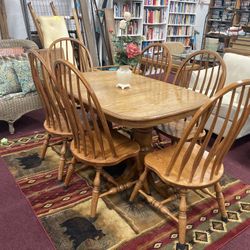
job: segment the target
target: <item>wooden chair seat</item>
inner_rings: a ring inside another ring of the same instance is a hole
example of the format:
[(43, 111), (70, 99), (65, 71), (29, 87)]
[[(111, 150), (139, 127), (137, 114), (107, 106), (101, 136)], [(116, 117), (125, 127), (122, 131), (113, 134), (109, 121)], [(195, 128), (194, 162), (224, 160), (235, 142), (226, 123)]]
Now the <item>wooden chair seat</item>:
[[(103, 158), (103, 156), (102, 152), (99, 147), (95, 147), (95, 156), (92, 151), (89, 150), (85, 156), (84, 151), (84, 150), (79, 151), (77, 145), (76, 147), (74, 141), (72, 141), (71, 146), (71, 151), (76, 158), (86, 163), (86, 164), (98, 166), (112, 166), (117, 164), (126, 159), (131, 157), (135, 157), (138, 153), (140, 149), (139, 145), (135, 142), (132, 141), (126, 137), (114, 131), (111, 135), (112, 135), (112, 138), (114, 146), (116, 150), (116, 157), (113, 156), (111, 151), (110, 150), (109, 141), (102, 133), (104, 151), (105, 153), (105, 158)], [(94, 136), (94, 145), (98, 145), (97, 141), (97, 137), (95, 134)], [(87, 144), (87, 148), (89, 149), (91, 148), (89, 139), (86, 143)], [(83, 142), (82, 141), (79, 148), (83, 148)], [(94, 130), (93, 133), (95, 133)]]
[[(178, 139), (182, 137), (184, 132), (188, 125), (190, 121), (189, 119), (182, 119), (180, 120), (159, 125), (155, 128), (157, 132), (163, 133), (162, 134), (171, 138), (172, 142), (174, 142)], [(196, 133), (197, 127), (194, 127), (187, 138), (188, 141), (192, 139)], [(198, 136), (202, 139), (205, 136), (206, 132), (204, 129), (200, 135)]]
[[(189, 159), (188, 163), (184, 169), (181, 176), (178, 181), (178, 175), (180, 172), (180, 165), (181, 167), (180, 161), (183, 159), (184, 155), (190, 144), (189, 141), (183, 145), (183, 147), (179, 153), (178, 158), (173, 167), (173, 170), (169, 176), (165, 175), (166, 167), (171, 160), (176, 149), (176, 144), (158, 151), (153, 152), (146, 155), (145, 160), (145, 164), (148, 168), (156, 173), (164, 182), (168, 184), (172, 184), (176, 186), (183, 186), (192, 189), (192, 187), (196, 188), (200, 188), (204, 187), (209, 186), (215, 183), (220, 179), (224, 172), (224, 168), (222, 164), (219, 171), (217, 175), (214, 175), (212, 179), (210, 179), (212, 168), (212, 164), (206, 169), (205, 175), (202, 182), (200, 182), (200, 179), (202, 171), (202, 167), (196, 169), (192, 182), (189, 182), (190, 177), (192, 174), (191, 168), (192, 168), (195, 157), (192, 157)], [(196, 144), (192, 153), (194, 156), (197, 155), (200, 149), (200, 145)], [(206, 154), (203, 155), (204, 160), (201, 160), (201, 164), (198, 166), (203, 166), (202, 162), (206, 159)]]

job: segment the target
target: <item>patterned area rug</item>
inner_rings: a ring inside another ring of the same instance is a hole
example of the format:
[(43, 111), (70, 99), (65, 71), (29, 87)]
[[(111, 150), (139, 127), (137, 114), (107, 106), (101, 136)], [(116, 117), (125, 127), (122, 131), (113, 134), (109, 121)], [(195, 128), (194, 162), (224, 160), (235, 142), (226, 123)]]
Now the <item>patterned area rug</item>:
[[(39, 157), (43, 135), (43, 133), (24, 140), (20, 139), (10, 147), (0, 147), (4, 159), (7, 163), (11, 172), (15, 177), (21, 189), (30, 202), (35, 212), (42, 222), (44, 227), (59, 250), (69, 249), (99, 249), (174, 249), (178, 236), (175, 223), (164, 217), (149, 205), (139, 196), (134, 204), (129, 204), (128, 200), (131, 190), (101, 199), (98, 204), (98, 218), (93, 222), (89, 219), (90, 202), (92, 187), (93, 172), (91, 169), (82, 171), (80, 165), (78, 171), (74, 174), (72, 184), (68, 189), (64, 189), (62, 183), (57, 182), (57, 166), (59, 158), (53, 150), (49, 149), (45, 160), (41, 161)], [(216, 202), (205, 195), (203, 197), (193, 192), (189, 192), (188, 201), (189, 208), (188, 210), (187, 241), (190, 249), (217, 249), (245, 229), (250, 223), (250, 186), (225, 175), (222, 181), (229, 219), (228, 224), (221, 221)], [(177, 212), (177, 201), (173, 201), (168, 206), (171, 211)], [(28, 142), (20, 145), (20, 140)], [(157, 148), (163, 144), (155, 144)]]

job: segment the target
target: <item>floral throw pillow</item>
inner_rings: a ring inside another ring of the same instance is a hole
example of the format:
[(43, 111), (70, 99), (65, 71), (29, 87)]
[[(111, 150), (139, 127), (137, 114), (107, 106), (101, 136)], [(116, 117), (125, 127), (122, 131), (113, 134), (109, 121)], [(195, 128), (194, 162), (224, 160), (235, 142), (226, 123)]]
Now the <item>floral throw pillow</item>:
[(3, 96), (8, 94), (13, 93), (21, 92), (22, 90), (20, 85), (16, 74), (10, 61), (6, 61), (8, 62), (4, 62), (0, 63), (0, 96)]
[(14, 60), (12, 61), (13, 65), (13, 67), (17, 75), (19, 83), (20, 83), (21, 87), (23, 93), (27, 93), (36, 91), (36, 88), (33, 81), (30, 64), (28, 58), (26, 58), (22, 60)]

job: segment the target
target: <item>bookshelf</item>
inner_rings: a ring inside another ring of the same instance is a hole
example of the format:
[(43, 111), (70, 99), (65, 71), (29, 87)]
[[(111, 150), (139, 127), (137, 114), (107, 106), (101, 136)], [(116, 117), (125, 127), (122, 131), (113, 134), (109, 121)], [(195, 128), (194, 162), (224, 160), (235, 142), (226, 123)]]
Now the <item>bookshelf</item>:
[[(142, 30), (143, 32), (143, 0), (113, 0), (114, 17), (115, 25), (115, 32), (117, 36), (122, 36), (126, 35), (133, 36), (141, 36), (143, 35)], [(119, 22), (123, 19), (124, 13), (125, 12), (130, 12), (132, 16), (131, 20), (126, 30), (121, 30), (119, 27)]]
[(205, 48), (207, 38), (218, 39), (218, 43), (217, 50), (219, 52), (223, 52), (224, 48), (226, 48), (236, 39), (238, 35), (231, 35), (227, 32), (229, 28), (233, 26), (242, 27), (244, 31), (248, 29), (249, 26), (249, 33), (250, 31), (249, 23), (250, 21), (250, 0), (212, 0), (210, 3), (209, 9), (205, 26), (205, 30), (203, 38), (204, 39), (203, 43)]
[[(189, 47), (190, 39), (194, 32), (194, 27), (196, 19), (196, 12), (197, 0), (113, 0), (112, 5), (114, 12), (115, 32), (118, 37), (126, 35), (131, 36), (144, 36), (144, 40), (142, 42), (142, 48), (143, 48), (154, 42), (175, 41), (184, 43), (185, 47)], [(131, 12), (132, 18), (128, 29), (122, 32), (119, 27), (119, 23), (123, 18), (125, 10)]]
[(190, 40), (194, 32), (194, 28), (196, 17), (196, 12), (197, 0), (169, 0), (169, 7), (167, 29), (166, 40), (168, 41), (175, 42), (173, 41), (179, 42), (183, 42), (184, 46), (189, 47), (190, 43)]
[(144, 0), (144, 4), (143, 25), (143, 35), (145, 39), (142, 43), (142, 48), (143, 48), (154, 42), (162, 42), (166, 40), (167, 26), (168, 3), (168, 0)]

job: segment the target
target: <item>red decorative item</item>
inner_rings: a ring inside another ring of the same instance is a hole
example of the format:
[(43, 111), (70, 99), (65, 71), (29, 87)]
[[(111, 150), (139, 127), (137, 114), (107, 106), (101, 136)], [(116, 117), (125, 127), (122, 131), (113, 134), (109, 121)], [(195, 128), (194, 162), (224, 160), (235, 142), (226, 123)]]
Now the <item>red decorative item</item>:
[(129, 43), (130, 44), (127, 44), (126, 49), (127, 57), (130, 58), (128, 59), (133, 58), (137, 56), (141, 53), (140, 48), (134, 43)]

